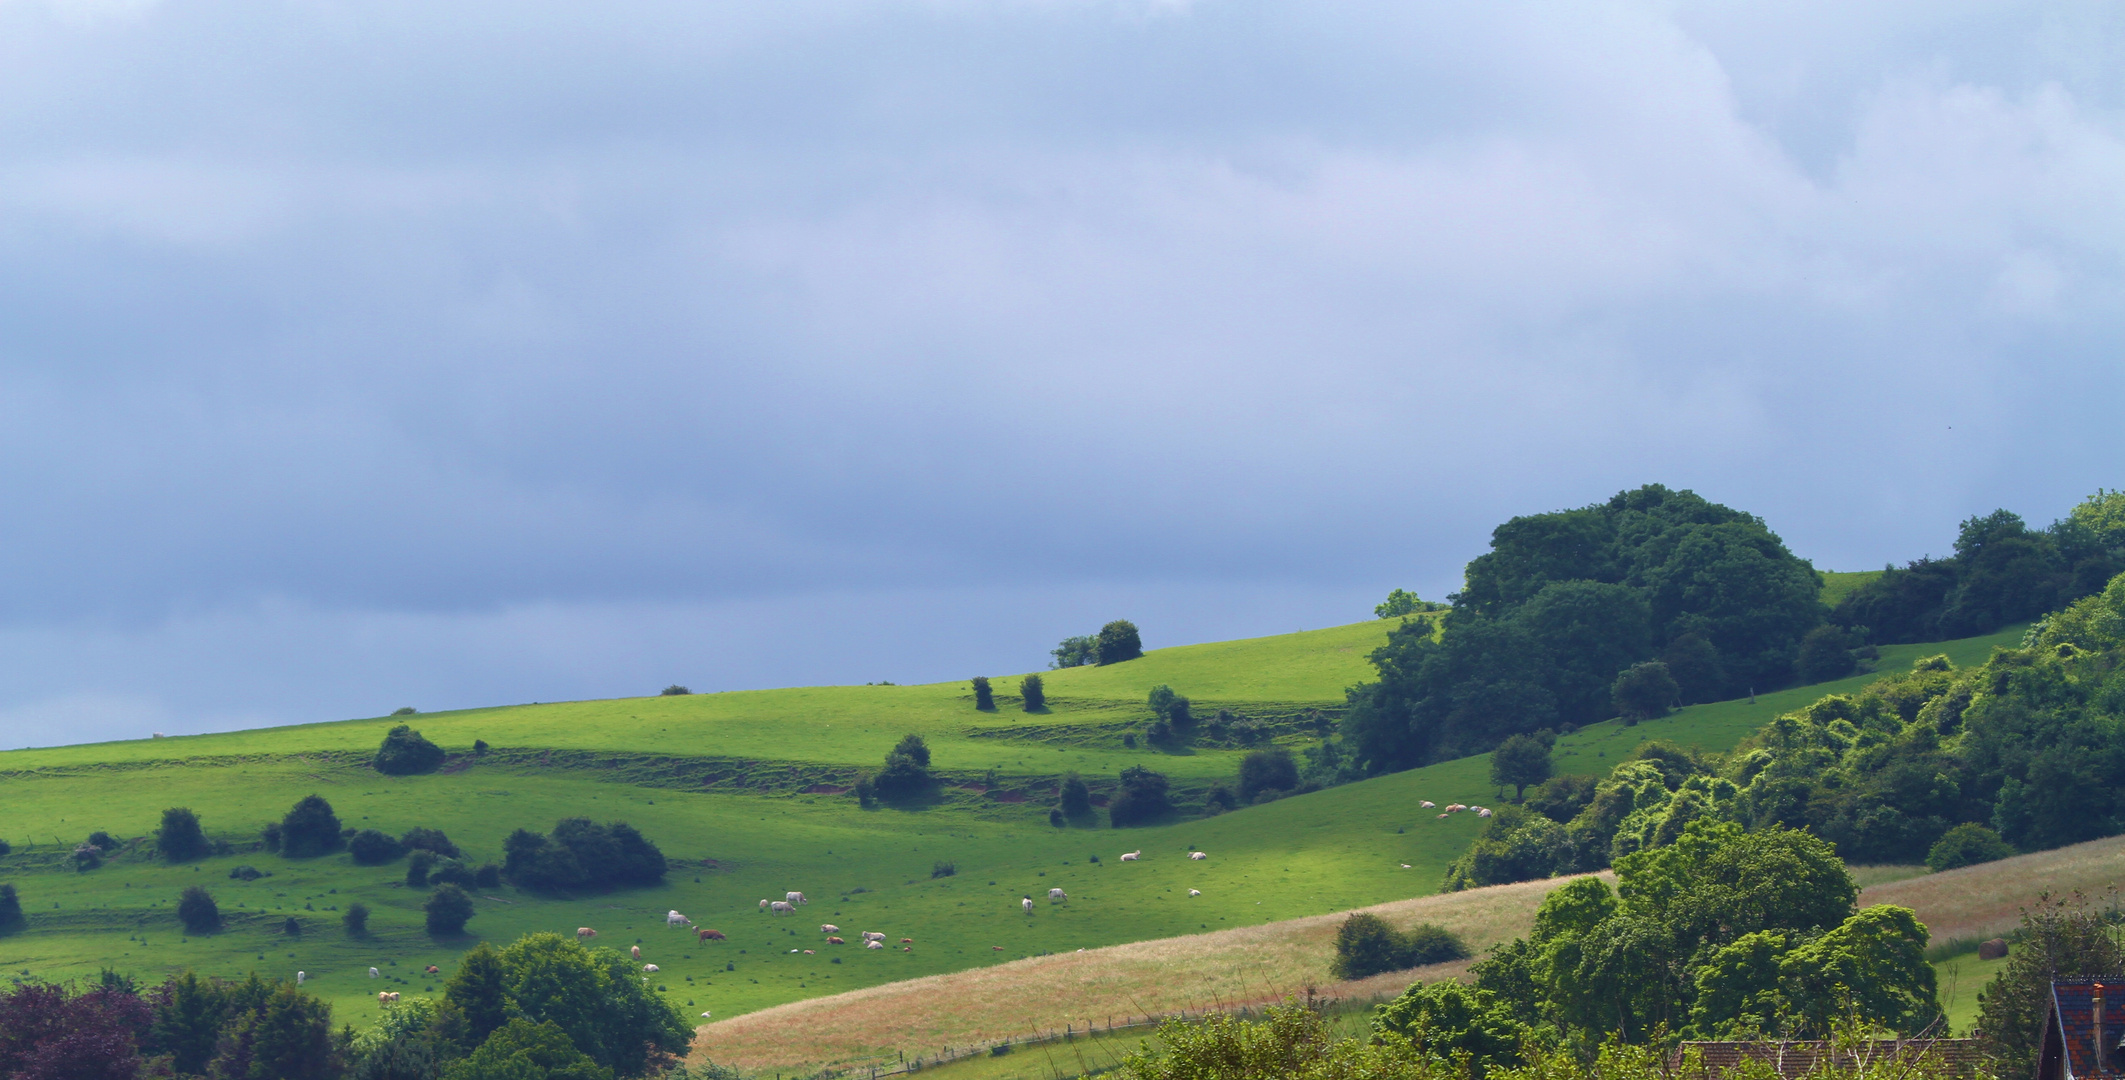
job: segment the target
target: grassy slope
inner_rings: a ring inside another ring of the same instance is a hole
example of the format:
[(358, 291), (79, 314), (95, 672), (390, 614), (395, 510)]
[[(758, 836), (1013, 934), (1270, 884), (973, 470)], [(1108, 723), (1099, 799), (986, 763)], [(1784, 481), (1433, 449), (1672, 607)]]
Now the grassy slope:
[[(859, 811), (846, 796), (804, 794), (789, 784), (762, 795), (618, 782), (641, 775), (542, 765), (529, 755), (420, 778), (387, 778), (323, 750), (367, 752), (392, 720), (378, 719), (240, 733), (0, 754), (5, 835), (19, 847), (0, 867), (22, 890), (34, 929), (0, 941), (0, 970), (68, 978), (109, 963), (144, 972), (181, 965), (218, 973), (310, 971), (313, 986), (361, 1020), (371, 964), (406, 977), (431, 961), (447, 968), (466, 942), (432, 942), (419, 930), (418, 893), (393, 885), (401, 867), (357, 868), (342, 855), (296, 863), (251, 850), (176, 869), (133, 857), (80, 876), (51, 868), (49, 860), (95, 828), (143, 837), (165, 805), (191, 805), (215, 835), (244, 843), (304, 792), (326, 794), (350, 826), (445, 828), (476, 859), (495, 859), (507, 831), (574, 815), (631, 820), (680, 863), (667, 887), (577, 900), (543, 899), (505, 890), (481, 904), (473, 933), (503, 942), (529, 930), (598, 926), (617, 945), (642, 937), (676, 997), (725, 1016), (847, 988), (995, 963), (1005, 958), (1276, 920), (1429, 894), (1477, 826), (1467, 815), (1441, 821), (1415, 809), (1417, 800), (1489, 802), (1486, 758), (1451, 762), (1209, 819), (1129, 832), (1051, 829), (1039, 801), (1008, 805), (960, 791), (952, 802), (917, 810)], [(1046, 674), (1057, 707), (1047, 716), (974, 713), (964, 685), (822, 688), (530, 706), (424, 715), (416, 723), (445, 746), (550, 747), (756, 756), (869, 765), (906, 730), (925, 731), (942, 766), (1038, 777), (1073, 767), (1098, 776), (1141, 761), (1183, 778), (1231, 776), (1236, 752), (1167, 755), (1099, 743), (974, 739), (969, 730), (1083, 725), (1140, 718), (1142, 691), (1164, 681), (1206, 705), (1334, 705), (1389, 627), (1374, 621), (1296, 635), (1159, 650), (1126, 665)], [(1634, 728), (1598, 724), (1562, 740), (1563, 761), (1602, 769), (1642, 738), (1660, 736), (1720, 749), (1788, 704), (1768, 694), (1757, 704), (1706, 706)], [(788, 956), (792, 930), (824, 920), (918, 938), (915, 953)], [(187, 942), (169, 913), (179, 887), (207, 882), (233, 918), (227, 933)], [(657, 916), (674, 907), (733, 935), (726, 945), (682, 948)], [(797, 887), (821, 900), (784, 927), (758, 914), (754, 901)], [(350, 940), (337, 927), (337, 908), (355, 897), (377, 909), (374, 938)], [(1071, 909), (1023, 919), (1014, 900), (1057, 884), (1072, 892)], [(246, 886), (225, 876), (242, 862), (276, 874)], [(1148, 861), (1124, 869), (1112, 860), (1125, 847), (1144, 847)], [(958, 864), (958, 876), (932, 881), (928, 870), (940, 858)], [(277, 931), (291, 912), (307, 930), (293, 941)], [(1191, 843), (1215, 853), (1207, 864), (1178, 858)], [(1824, 688), (1793, 693), (1795, 705)]]
[(1833, 607), (1845, 597), (1867, 583), (1881, 576), (1885, 571), (1875, 570), (1871, 571), (1840, 572), (1830, 571), (1822, 572), (1823, 583), (1822, 600), (1826, 605)]

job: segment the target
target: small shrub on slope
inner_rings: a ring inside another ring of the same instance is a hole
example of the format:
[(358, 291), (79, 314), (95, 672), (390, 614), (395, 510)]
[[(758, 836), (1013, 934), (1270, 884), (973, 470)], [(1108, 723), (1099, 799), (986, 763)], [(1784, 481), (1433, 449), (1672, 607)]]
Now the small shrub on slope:
[(1937, 872), (2003, 859), (2015, 855), (2017, 851), (1989, 827), (1973, 822), (1958, 825), (1950, 829), (1929, 850), (1926, 860), (1928, 867)]
[(328, 801), (313, 793), (303, 798), (284, 816), (279, 829), (279, 849), (286, 858), (300, 858), (324, 854), (338, 849), (342, 844), (341, 824)]
[(430, 772), (441, 765), (446, 755), (443, 750), (406, 724), (399, 724), (388, 732), (381, 744), (372, 764), (377, 771), (390, 775), (408, 775)]
[(210, 852), (210, 846), (204, 835), (197, 815), (188, 808), (177, 807), (164, 810), (156, 838), (157, 851), (165, 860), (173, 862), (189, 861), (205, 857)]
[(1331, 970), (1339, 978), (1348, 980), (1462, 958), (1469, 955), (1468, 950), (1454, 935), (1435, 925), (1425, 924), (1406, 932), (1398, 930), (1377, 915), (1361, 912), (1350, 915), (1338, 928)]
[(405, 852), (400, 842), (387, 834), (375, 829), (364, 829), (356, 834), (348, 843), (349, 854), (357, 865), (379, 865), (390, 862), (402, 856)]
[(187, 886), (183, 891), (177, 909), (178, 917), (186, 932), (197, 935), (208, 934), (220, 930), (221, 922), (218, 906), (208, 891), (203, 886)]
[(442, 936), (453, 936), (463, 933), (465, 925), (475, 913), (474, 905), (463, 889), (456, 885), (447, 883), (439, 886), (424, 904), (425, 923), (428, 934)]

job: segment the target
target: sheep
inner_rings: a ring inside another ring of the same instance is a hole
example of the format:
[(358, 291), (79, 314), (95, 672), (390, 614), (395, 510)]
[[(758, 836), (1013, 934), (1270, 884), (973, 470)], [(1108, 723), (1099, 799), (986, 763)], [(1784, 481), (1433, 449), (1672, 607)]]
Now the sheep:
[(369, 977), (373, 979), (380, 977), (380, 972), (377, 968), (372, 966), (368, 970)]
[(1120, 855), (1119, 861), (1140, 861), (1142, 852), (1139, 850)]
[(820, 933), (831, 934), (839, 932), (839, 926), (832, 924), (822, 924), (820, 927)]
[(298, 986), (302, 986), (306, 979), (306, 972), (299, 970), (296, 974), (296, 982)]
[(1420, 808), (1431, 809), (1435, 808), (1435, 803), (1428, 800), (1420, 801)]
[(795, 905), (789, 902), (781, 901), (773, 901), (770, 905), (770, 915), (787, 913), (794, 914)]
[(1004, 947), (1002, 946), (992, 946), (992, 951), (1003, 951)]
[(826, 939), (827, 944), (837, 945), (846, 944), (845, 940), (839, 936), (831, 936)]
[(882, 949), (886, 946), (882, 940), (871, 939), (866, 941), (865, 946), (868, 949)]
[(643, 972), (652, 974), (657, 973), (662, 969), (657, 965), (653, 963), (643, 965)]
[(641, 951), (639, 946), (631, 946), (630, 951), (633, 958), (639, 960), (641, 957)]
[(691, 920), (676, 910), (669, 910), (666, 917), (668, 928), (674, 926), (687, 925), (691, 925)]
[(436, 965), (428, 965), (425, 969), (425, 973), (430, 974), (439, 974), (439, 967)]
[(761, 899), (759, 902), (759, 906), (760, 910), (765, 911), (769, 910), (770, 901), (766, 899)]
[(807, 904), (809, 902), (801, 891), (791, 891), (786, 893), (785, 901), (793, 905)]
[(1033, 912), (1034, 908), (1034, 903), (1028, 895), (1022, 899), (1022, 910), (1029, 914)]
[(700, 1014), (702, 1018), (711, 1018), (711, 1011), (704, 1011)]
[(1486, 808), (1477, 810), (1477, 816), (1480, 818), (1490, 818), (1493, 814), (1492, 810)]
[(1067, 895), (1063, 889), (1058, 887), (1052, 888), (1048, 891), (1048, 897), (1051, 902), (1062, 902), (1067, 900)]
[(910, 944), (913, 942), (913, 938), (905, 937), (900, 940), (903, 945)]
[(1200, 851), (1191, 851), (1188, 857), (1193, 861), (1199, 861), (1207, 859), (1207, 853)]
[(167, 737), (165, 733), (161, 732), (152, 732), (152, 738), (158, 739)]
[(698, 935), (698, 940), (704, 942), (713, 940), (718, 941), (727, 940), (726, 935), (717, 929), (702, 928), (697, 931)]
[(580, 941), (596, 937), (597, 933), (594, 929), (587, 927), (580, 927), (575, 930), (576, 935)]
[(867, 941), (884, 941), (886, 935), (880, 932), (863, 932), (861, 936)]
[(803, 955), (816, 955), (814, 950), (807, 949), (803, 951)]
[(377, 996), (380, 1006), (386, 1004), (395, 1003), (400, 1000), (400, 996), (399, 992), (379, 992)]
[(1190, 897), (1197, 897), (1201, 895), (1200, 890), (1190, 888), (1187, 894)]

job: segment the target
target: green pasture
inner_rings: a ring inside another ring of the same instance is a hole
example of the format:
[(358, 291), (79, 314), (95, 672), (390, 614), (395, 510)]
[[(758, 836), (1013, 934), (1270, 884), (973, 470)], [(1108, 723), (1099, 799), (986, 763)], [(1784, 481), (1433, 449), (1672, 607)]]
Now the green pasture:
[[(976, 713), (965, 685), (824, 688), (524, 706), (418, 716), (413, 723), (455, 753), (482, 737), (496, 748), (483, 759), (462, 753), (435, 775), (385, 778), (363, 763), (391, 719), (0, 754), (0, 836), (16, 844), (0, 875), (18, 886), (31, 927), (0, 940), (0, 971), (64, 980), (111, 966), (149, 977), (183, 966), (218, 975), (309, 973), (309, 984), (358, 1024), (374, 1014), (376, 990), (426, 993), (476, 937), (504, 943), (530, 931), (597, 927), (601, 946), (641, 945), (676, 1004), (722, 1017), (802, 998), (1022, 957), (1316, 914), (1433, 892), (1480, 824), (1471, 814), (1441, 819), (1418, 802), (1493, 803), (1486, 757), (1472, 757), (1201, 819), (1130, 831), (1046, 822), (1054, 775), (1073, 767), (1099, 779), (1137, 762), (1171, 773), (1184, 792), (1233, 776), (1240, 750), (1167, 754), (1105, 741), (1112, 717), (1140, 721), (1142, 690), (1164, 681), (1209, 707), (1268, 717), (1301, 705), (1333, 707), (1389, 624), (1378, 621), (1296, 635), (1155, 651), (1128, 665), (1047, 673), (1056, 708), (1031, 717), (1001, 693), (999, 713)], [(667, 885), (578, 898), (483, 890), (468, 938), (434, 941), (421, 928), (422, 891), (402, 885), (403, 864), (358, 868), (343, 854), (293, 862), (257, 849), (258, 829), (311, 791), (327, 797), (347, 825), (400, 833), (416, 825), (445, 829), (474, 862), (499, 860), (502, 838), (519, 825), (543, 830), (567, 815), (631, 821), (674, 861)], [(1648, 737), (1722, 750), (1770, 717), (1855, 680), (1689, 709), (1633, 727), (1597, 724), (1559, 740), (1561, 768), (1600, 772)], [(914, 807), (862, 810), (849, 795), (809, 789), (803, 766), (871, 766), (909, 730), (923, 732), (953, 779), (939, 798)], [(143, 846), (165, 806), (190, 806), (231, 853), (182, 867), (157, 864)], [(187, 939), (173, 917), (178, 890), (196, 881), (215, 893), (229, 925), (219, 934)], [(97, 828), (140, 842), (99, 870), (66, 870), (63, 856)], [(1971, 641), (1883, 650), (1884, 672), (1936, 651), (1973, 663), (2018, 630)], [(819, 923), (888, 934), (890, 950), (825, 946)], [(796, 918), (762, 915), (757, 904), (794, 889), (814, 899)], [(707, 946), (662, 921), (669, 908), (730, 936)], [(338, 917), (356, 899), (374, 909), (369, 937), (349, 938)], [(244, 863), (273, 875), (248, 884), (227, 877)], [(1048, 904), (1047, 888), (1068, 890), (1068, 904)], [(936, 862), (956, 864), (956, 875), (932, 878)], [(1143, 862), (1120, 863), (1119, 853), (1141, 848)], [(966, 779), (992, 769), (996, 787)]]

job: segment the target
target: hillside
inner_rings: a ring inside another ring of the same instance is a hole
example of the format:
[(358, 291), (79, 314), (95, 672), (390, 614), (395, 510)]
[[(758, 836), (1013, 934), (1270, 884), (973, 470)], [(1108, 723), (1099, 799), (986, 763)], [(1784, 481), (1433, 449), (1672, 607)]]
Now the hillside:
[[(497, 860), (508, 832), (574, 815), (633, 822), (674, 860), (665, 886), (574, 898), (485, 889), (469, 933), (501, 942), (530, 931), (599, 927), (602, 943), (643, 945), (680, 1005), (726, 1017), (830, 993), (996, 964), (1016, 958), (1286, 920), (1431, 894), (1478, 825), (1468, 814), (1439, 821), (1416, 802), (1491, 801), (1485, 757), (1467, 758), (1202, 819), (1126, 831), (1047, 824), (1056, 775), (1075, 768), (1099, 783), (1138, 762), (1172, 774), (1184, 805), (1235, 771), (1244, 748), (1232, 742), (1173, 753), (1123, 747), (1122, 734), (1147, 720), (1142, 694), (1159, 682), (1192, 696), (1203, 714), (1226, 707), (1289, 743), (1311, 738), (1311, 713), (1334, 714), (1343, 687), (1370, 674), (1364, 655), (1389, 627), (1373, 621), (1319, 631), (1154, 651), (1128, 664), (1047, 673), (1051, 709), (1035, 716), (1015, 709), (1016, 678), (997, 677), (1000, 712), (976, 713), (966, 684), (813, 688), (520, 706), (417, 716), (412, 722), (454, 755), (438, 774), (392, 778), (366, 764), (392, 718), (0, 754), (11, 854), (0, 858), (0, 877), (20, 888), (31, 929), (0, 940), (0, 965), (49, 979), (88, 975), (106, 964), (149, 974), (182, 966), (218, 974), (310, 972), (309, 984), (358, 1025), (374, 1015), (373, 990), (439, 986), (414, 974), (431, 962), (448, 970), (471, 939), (434, 941), (421, 930), (422, 891), (402, 885), (403, 864), (358, 868), (344, 854), (292, 861), (261, 851), (257, 831), (308, 792), (326, 796), (350, 828), (444, 829), (475, 862)], [(1559, 741), (1561, 766), (1595, 773), (1646, 737), (1723, 748), (1789, 704), (1778, 694), (1702, 707), (1634, 727), (1596, 723)], [(948, 781), (937, 797), (914, 806), (864, 811), (840, 791), (909, 730), (925, 734)], [(228, 852), (183, 867), (159, 864), (144, 846), (162, 808), (191, 806)], [(829, 921), (917, 939), (915, 950), (803, 956), (804, 930)], [(186, 940), (170, 914), (179, 888), (197, 882), (213, 889), (229, 925), (221, 934)], [(97, 828), (131, 841), (101, 869), (78, 874), (64, 864), (72, 847)], [(701, 948), (661, 924), (668, 907), (730, 934), (729, 942)], [(760, 915), (756, 901), (797, 888), (817, 900), (794, 921)], [(1015, 903), (1057, 885), (1070, 891), (1068, 907), (1024, 917)], [(348, 937), (338, 915), (357, 898), (375, 910), (369, 937)], [(1994, 638), (1910, 649), (1980, 657)], [(243, 864), (273, 875), (247, 884), (228, 877)], [(1120, 865), (1115, 855), (1138, 847), (1146, 861)], [(1202, 864), (1181, 858), (1191, 845), (1212, 853)], [(467, 752), (474, 738), (493, 745), (484, 757)], [(1909, 660), (1889, 650), (1885, 670)], [(393, 981), (368, 980), (372, 964)]]

